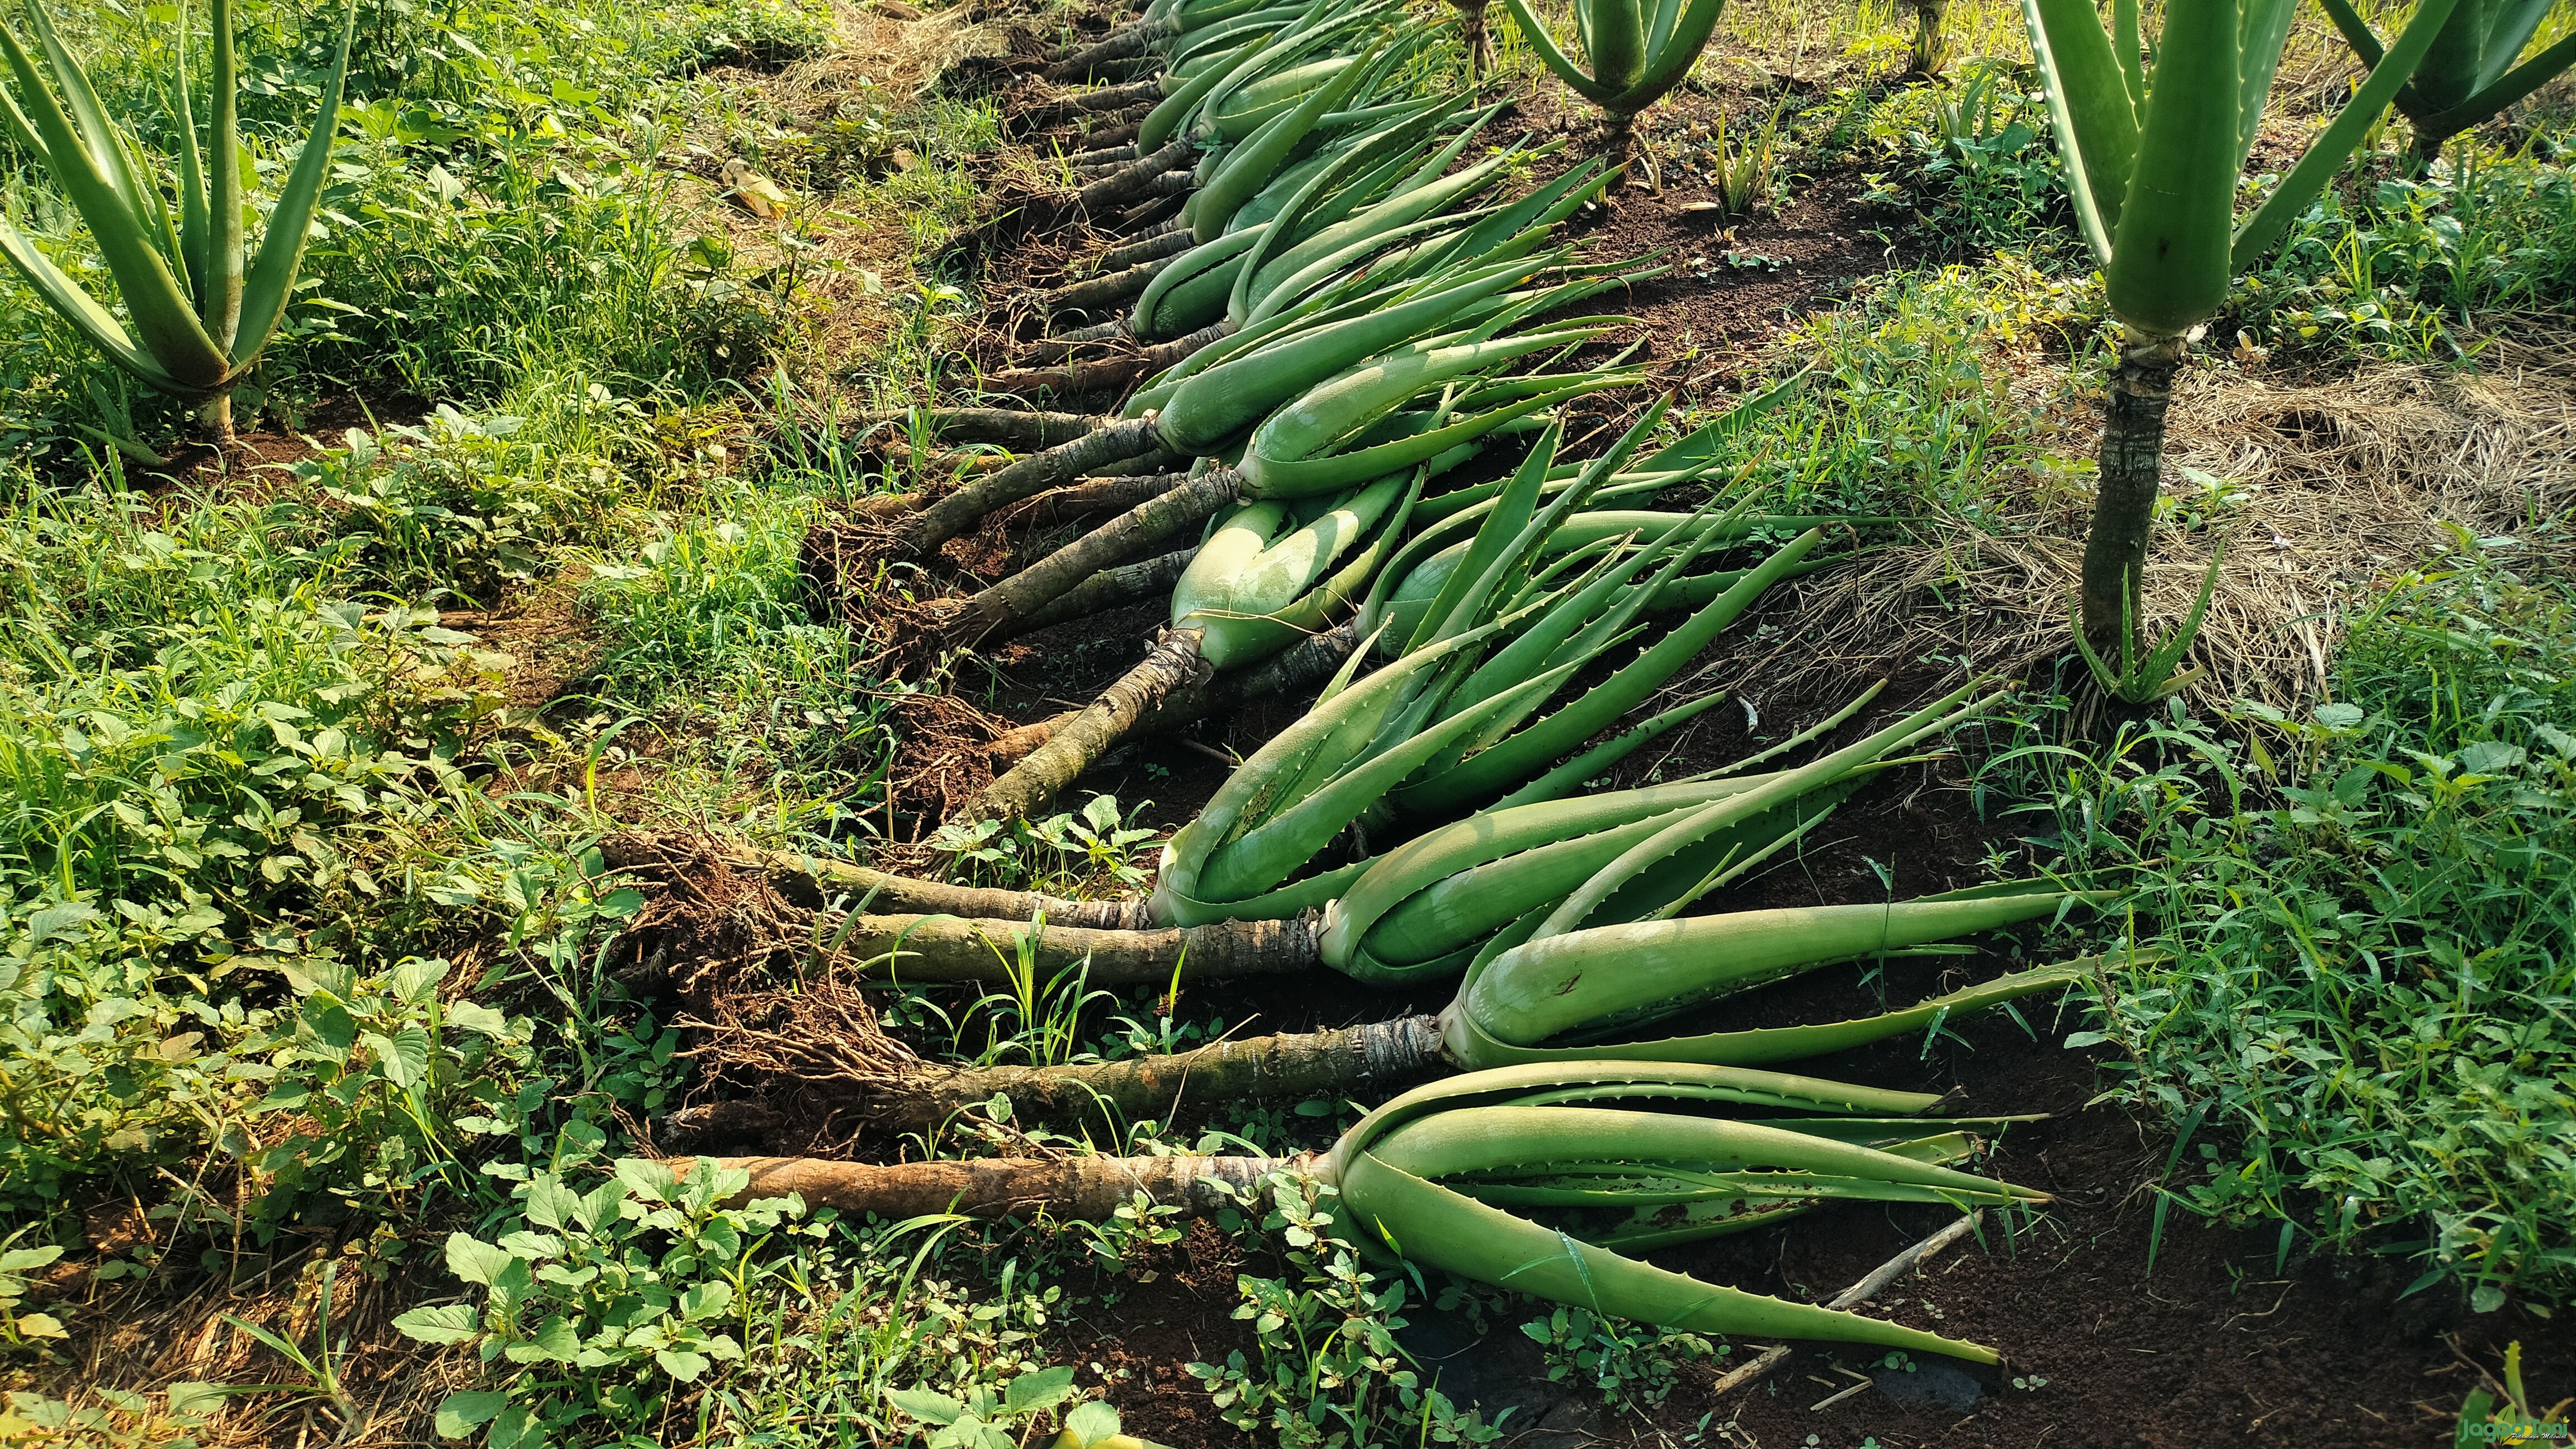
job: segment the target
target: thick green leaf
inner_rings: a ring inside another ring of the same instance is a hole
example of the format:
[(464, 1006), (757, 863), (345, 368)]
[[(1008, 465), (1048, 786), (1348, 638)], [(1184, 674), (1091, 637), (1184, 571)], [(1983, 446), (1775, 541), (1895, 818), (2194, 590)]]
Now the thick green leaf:
[[(2235, 0), (2168, 0), (2147, 106), (2136, 144), (2136, 161), (2113, 231), (2111, 254), (2104, 270), (2107, 303), (2121, 322), (2152, 336), (2177, 336), (2213, 316), (2225, 300), (2232, 273), (2229, 253), (2237, 170), (2237, 106), (2240, 78)], [(2037, 0), (2042, 6), (2080, 3), (2091, 19), (2090, 0)]]

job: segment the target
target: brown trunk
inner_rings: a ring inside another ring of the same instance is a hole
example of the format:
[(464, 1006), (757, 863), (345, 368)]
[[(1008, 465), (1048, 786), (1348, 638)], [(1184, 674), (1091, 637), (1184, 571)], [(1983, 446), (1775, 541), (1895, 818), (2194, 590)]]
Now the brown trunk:
[(1457, 0), (1460, 17), (1460, 39), (1467, 58), (1470, 82), (1480, 81), (1494, 66), (1494, 51), (1487, 19), (1487, 0)]
[(1216, 469), (1133, 508), (1054, 553), (972, 596), (948, 631), (951, 640), (969, 647), (995, 632), (1009, 630), (1102, 570), (1131, 560), (1204, 523), (1232, 500), (1240, 479), (1233, 469)]
[(1165, 986), (1172, 982), (1303, 974), (1321, 968), (1313, 923), (1302, 919), (1222, 921), (1203, 926), (1105, 930), (1044, 922), (966, 919), (947, 915), (861, 915), (832, 926), (826, 936), (842, 955), (869, 963), (868, 977), (915, 985), (941, 983), (1008, 987), (1016, 983), (1022, 953), (1031, 961), (1039, 983), (1081, 966), (1090, 986)]
[(1091, 172), (1131, 163), (1138, 158), (1133, 146), (1114, 143), (1106, 143), (1096, 148), (1079, 153), (1069, 158), (1067, 163), (1077, 172)]
[[(1347, 622), (1304, 640), (1257, 667), (1215, 674), (1178, 689), (1136, 724), (1130, 733), (1138, 737), (1169, 732), (1253, 700), (1299, 696), (1331, 675), (1356, 645), (1356, 625)], [(1019, 761), (1079, 717), (1081, 711), (1070, 711), (1009, 731), (988, 747), (988, 759), (999, 768)]]
[(1089, 475), (1104, 465), (1154, 452), (1161, 445), (1152, 414), (1110, 425), (1079, 439), (1022, 458), (1009, 466), (970, 483), (921, 511), (901, 532), (900, 547), (908, 555), (921, 558), (976, 524), (985, 514), (1036, 495), (1073, 478)]
[(2142, 584), (2159, 485), (2161, 456), (2172, 380), (2184, 353), (2183, 336), (2152, 336), (2128, 329), (2110, 388), (2099, 460), (2096, 501), (2081, 564), (2080, 627), (2105, 665), (2118, 670), (2123, 656), (2123, 618), (2127, 618), (2128, 643), (2144, 656)]
[(940, 442), (993, 444), (1025, 453), (1079, 441), (1111, 421), (1095, 415), (998, 408), (923, 407), (860, 414), (854, 421), (861, 442), (882, 437), (881, 451), (904, 446), (916, 422)]
[(1132, 336), (1130, 319), (1123, 315), (1109, 321), (1050, 336), (1028, 344), (1014, 363), (1014, 369), (1027, 369), (1064, 361), (1085, 347), (1113, 347), (1125, 342)]
[[(1166, 600), (1196, 553), (1195, 545), (1119, 568), (1103, 569), (1048, 604), (1027, 615), (1010, 620), (985, 635), (985, 644), (1042, 630), (1067, 622), (1093, 617), (1149, 601)], [(1043, 735), (1001, 760), (1002, 739), (987, 753), (998, 769), (1015, 762), (1044, 741)], [(1014, 731), (1002, 738), (1007, 741), (1020, 732)]]
[(1633, 156), (1636, 113), (1608, 112), (1603, 146), (1605, 163), (1611, 174), (1609, 189), (1613, 191), (1624, 189), (1628, 180), (1626, 172)]
[(231, 394), (227, 392), (213, 396), (200, 405), (195, 418), (208, 439), (219, 448), (230, 448), (237, 440), (233, 421)]
[(1184, 175), (1194, 175), (1196, 152), (1193, 142), (1183, 139), (1170, 142), (1150, 156), (1143, 157), (1109, 176), (1082, 187), (1073, 198), (1075, 208), (1083, 215), (1098, 215), (1110, 208), (1150, 193), (1164, 176), (1177, 170)]
[(1112, 931), (1145, 929), (1154, 925), (1145, 900), (1078, 901), (1035, 893), (952, 885), (893, 875), (847, 861), (786, 851), (753, 851), (746, 862), (779, 874), (801, 876), (863, 893), (870, 908), (897, 913), (940, 914), (995, 920), (1028, 921), (1042, 914), (1054, 925)]
[(1203, 665), (1198, 648), (1202, 632), (1194, 628), (1167, 631), (1140, 663), (1114, 683), (1047, 742), (991, 784), (952, 818), (968, 826), (988, 819), (1011, 820), (1033, 815), (1172, 694), (1196, 677)]
[(1095, 477), (1061, 487), (995, 513), (994, 521), (1008, 527), (1043, 527), (1101, 513), (1120, 513), (1171, 490), (1187, 480), (1185, 473), (1169, 472), (1138, 475)]
[(1194, 231), (1176, 221), (1153, 229), (1140, 239), (1107, 252), (1098, 260), (1101, 271), (1109, 271), (1178, 254), (1196, 245)]
[[(1155, 1203), (1201, 1212), (1235, 1205), (1236, 1196), (1212, 1191), (1209, 1184), (1223, 1182), (1239, 1193), (1255, 1192), (1272, 1172), (1303, 1170), (1312, 1158), (1160, 1156), (1136, 1158), (1069, 1156), (1046, 1159), (995, 1158), (898, 1164), (869, 1164), (809, 1158), (741, 1157), (711, 1159), (720, 1167), (750, 1173), (750, 1185), (728, 1201), (739, 1202), (797, 1194), (809, 1208), (831, 1207), (845, 1213), (869, 1213), (891, 1220), (958, 1212), (987, 1217), (1039, 1212), (1060, 1220), (1106, 1220), (1140, 1192)], [(672, 1158), (667, 1166), (685, 1175), (699, 1159)]]
[(1142, 293), (1157, 273), (1170, 264), (1170, 258), (1163, 258), (1083, 281), (1042, 295), (1040, 301), (1041, 310), (1049, 319), (1069, 312), (1096, 313), (1133, 299)]
[(1115, 122), (1095, 130), (1084, 132), (1080, 139), (1095, 149), (1123, 147), (1132, 152), (1132, 144), (1140, 133), (1143, 120), (1150, 114), (1151, 107), (1140, 107), (1130, 112), (1102, 119)]
[(1158, 41), (1174, 30), (1168, 23), (1148, 23), (1139, 21), (1112, 33), (1100, 41), (1074, 52), (1053, 64), (1043, 73), (1046, 80), (1061, 83), (1076, 80), (1089, 75), (1097, 68), (1143, 56)]
[(1004, 111), (1004, 122), (1017, 133), (1040, 130), (1086, 115), (1124, 110), (1137, 104), (1159, 102), (1162, 96), (1161, 82), (1158, 78), (1120, 86), (1082, 91), (1018, 110), (1015, 115), (1007, 106)]
[(1431, 1070), (1443, 1061), (1437, 1018), (1425, 1015), (1343, 1029), (1226, 1041), (1171, 1055), (1142, 1056), (1112, 1062), (1035, 1068), (1003, 1067), (911, 1072), (872, 1103), (871, 1118), (884, 1126), (912, 1129), (934, 1126), (961, 1110), (1004, 1093), (1010, 1100), (1013, 1119), (1023, 1124), (1104, 1122), (1114, 1130), (1139, 1117), (1170, 1122), (1178, 1113), (1187, 1092), (1204, 1102), (1230, 1103), (1251, 1098), (1347, 1097)]
[(1020, 394), (1049, 391), (1071, 394), (1116, 390), (1179, 362), (1200, 349), (1233, 334), (1233, 324), (1222, 320), (1178, 339), (1099, 360), (1063, 363), (1052, 368), (1008, 371), (987, 376), (982, 383), (984, 390)]

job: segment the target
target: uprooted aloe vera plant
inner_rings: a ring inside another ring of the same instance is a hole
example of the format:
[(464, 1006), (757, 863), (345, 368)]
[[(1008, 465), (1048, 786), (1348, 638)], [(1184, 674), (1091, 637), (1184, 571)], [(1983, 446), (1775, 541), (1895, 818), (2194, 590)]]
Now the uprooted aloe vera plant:
[(1515, 21), (1538, 58), (1572, 89), (1605, 112), (1608, 123), (1604, 154), (1614, 168), (1624, 167), (1632, 147), (1636, 117), (1686, 79), (1717, 25), (1725, 0), (1658, 0), (1651, 10), (1639, 0), (1574, 0), (1575, 18), (1586, 63), (1579, 65), (1560, 46), (1527, 0), (1505, 0)]
[(2109, 29), (2091, 0), (2024, 0), (2030, 39), (2043, 79), (2079, 228), (2103, 270), (2108, 304), (2125, 329), (2120, 360), (2106, 403), (2096, 500), (2081, 569), (2076, 639), (2104, 687), (2132, 701), (2154, 698), (2188, 682), (2174, 673), (2198, 623), (2198, 613), (2172, 640), (2151, 650), (2144, 641), (2142, 586), (2156, 504), (2171, 384), (2190, 334), (2223, 306), (2233, 276), (2259, 259), (2321, 191), (2428, 52), (2460, 0), (2423, 0), (2404, 31), (2269, 196), (2239, 225), (2233, 207), (2293, 15), (2295, 0), (2174, 0), (2166, 6), (2152, 73), (2142, 68), (2138, 0), (2117, 0)]
[(201, 150), (190, 102), (188, 7), (179, 6), (171, 94), (174, 100), (180, 210), (174, 218), (132, 132), (108, 115), (82, 67), (60, 40), (40, 0), (28, 0), (27, 19), (51, 72), (51, 85), (10, 25), (0, 21), (0, 51), (18, 95), (0, 89), (0, 121), (19, 147), (42, 162), (89, 231), (126, 307), (122, 322), (7, 220), (0, 217), (0, 249), (42, 299), (117, 367), (157, 391), (200, 407), (200, 418), (218, 441), (232, 441), (230, 397), (259, 360), (291, 300), (309, 228), (328, 174), (357, 7), (350, 5), (313, 129), (281, 189), (257, 255), (245, 257), (243, 149), (239, 136), (232, 0), (211, 0), (210, 131)]
[(743, 1196), (797, 1194), (810, 1204), (889, 1218), (941, 1212), (1092, 1218), (1130, 1209), (1137, 1195), (1183, 1210), (1235, 1206), (1284, 1173), (1337, 1187), (1351, 1237), (1368, 1249), (1486, 1284), (1672, 1329), (1854, 1343), (1993, 1363), (1991, 1349), (1866, 1316), (1771, 1298), (1656, 1268), (1623, 1253), (1763, 1226), (1831, 1200), (1974, 1206), (2040, 1204), (2047, 1195), (1956, 1169), (2020, 1118), (1948, 1119), (1925, 1116), (1937, 1098), (1763, 1071), (1605, 1060), (1515, 1067), (1464, 1075), (1404, 1093), (1370, 1113), (1322, 1157), (1086, 1157), (879, 1164), (799, 1159), (713, 1159), (716, 1170), (748, 1179)]
[(1975, 1151), (1971, 1133), (2001, 1124), (1920, 1118), (1936, 1099), (1759, 1071), (1648, 1065), (1614, 1060), (1485, 1070), (1412, 1090), (1381, 1106), (1348, 1131), (1313, 1171), (1336, 1185), (1362, 1239), (1417, 1265), (1659, 1327), (1864, 1344), (1994, 1363), (1992, 1349), (1856, 1314), (1753, 1294), (1654, 1267), (1618, 1252), (1755, 1227), (1821, 1199), (2003, 1205), (2044, 1202), (2046, 1195), (1944, 1166)]
[(1659, 401), (1612, 449), (1541, 505), (1559, 431), (1551, 425), (1495, 500), (1477, 532), (1477, 546), (1398, 659), (1328, 697), (1244, 763), (1167, 849), (1154, 901), (1159, 916), (1186, 924), (1232, 916), (1271, 916), (1322, 904), (1361, 867), (1312, 872), (1314, 859), (1353, 822), (1406, 801), (1478, 804), (1525, 784), (1650, 693), (1814, 546), (1813, 532), (1787, 547), (1695, 612), (1611, 679), (1531, 723), (1571, 675), (1627, 637), (1636, 619), (1701, 553), (1707, 539), (1682, 541), (1679, 529), (1643, 548), (1574, 557), (1552, 570), (1533, 570), (1549, 534), (1619, 467), (1664, 413)]
[[(1563, 348), (1596, 334), (1605, 319), (1588, 319), (1531, 335), (1491, 337), (1527, 314), (1588, 293), (1602, 283), (1586, 276), (1503, 296), (1473, 290), (1523, 275), (1525, 262), (1513, 260), (1469, 272), (1471, 286), (1434, 291), (1420, 326), (1472, 312), (1483, 320), (1367, 360), (1309, 391), (1316, 408), (1293, 404), (1273, 414), (1320, 418), (1296, 444), (1295, 474), (1278, 490), (1302, 497), (1337, 496), (1345, 508), (1239, 511), (1190, 566), (1174, 599), (1174, 627), (1145, 659), (1073, 721), (967, 804), (966, 821), (1025, 812), (1072, 777), (1204, 662), (1234, 668), (1284, 652), (1341, 614), (1364, 591), (1400, 538), (1423, 483), (1482, 448), (1486, 441), (1575, 396), (1636, 381), (1636, 373), (1614, 368), (1498, 379), (1489, 375), (1543, 348)], [(1210, 470), (987, 589), (959, 607), (960, 634), (976, 636), (1003, 618), (1027, 616), (1129, 555), (1143, 533), (1210, 518), (1240, 491), (1258, 500), (1264, 493), (1246, 450), (1242, 467)], [(1264, 432), (1232, 445), (1206, 437), (1241, 405), (1232, 395), (1197, 408), (1191, 389), (1226, 382), (1225, 370), (1257, 361), (1248, 355), (1191, 378), (1176, 390), (1163, 413), (1200, 451), (1258, 449)], [(1317, 337), (1338, 347), (1330, 326), (1283, 337), (1263, 354), (1294, 361), (1302, 344)], [(1435, 364), (1426, 370), (1386, 365), (1425, 355)], [(1427, 391), (1438, 393), (1430, 407), (1407, 407)]]

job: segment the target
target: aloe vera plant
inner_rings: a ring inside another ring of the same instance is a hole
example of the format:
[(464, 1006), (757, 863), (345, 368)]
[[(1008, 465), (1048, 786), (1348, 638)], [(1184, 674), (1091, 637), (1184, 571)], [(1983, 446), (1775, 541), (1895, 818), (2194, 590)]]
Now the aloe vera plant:
[(201, 422), (219, 442), (232, 439), (230, 396), (257, 363), (287, 309), (328, 167), (349, 56), (355, 5), (346, 10), (336, 58), (312, 130), (281, 189), (263, 241), (247, 258), (232, 0), (211, 0), (209, 130), (201, 150), (191, 101), (189, 9), (178, 7), (171, 92), (176, 112), (179, 212), (174, 217), (133, 133), (108, 114), (81, 64), (63, 44), (41, 0), (27, 0), (27, 25), (46, 62), (41, 69), (14, 27), (0, 21), (0, 53), (12, 85), (0, 91), (0, 118), (18, 145), (40, 160), (89, 229), (131, 321), (122, 322), (5, 218), (0, 218), (0, 249), (44, 301), (112, 363), (146, 386), (199, 408)]
[(2104, 686), (2128, 699), (2149, 699), (2178, 685), (2173, 672), (2191, 641), (2189, 629), (2156, 648), (2144, 644), (2141, 590), (2158, 488), (2170, 389), (2190, 335), (2223, 307), (2233, 275), (2258, 260), (2323, 189), (2368, 128), (2423, 62), (2461, 0), (2425, 0), (2339, 113), (2257, 208), (2239, 222), (2234, 211), (2238, 177), (2254, 143), (2296, 0), (2170, 0), (2150, 72), (2143, 67), (2137, 0), (2117, 0), (2108, 28), (2092, 0), (2024, 0), (2029, 36), (2042, 75), (2079, 227), (2103, 271), (2109, 307), (2125, 328), (2121, 355), (2106, 404), (2096, 501), (2082, 560), (2077, 639)]
[(1585, 63), (1579, 65), (1556, 40), (1527, 0), (1504, 0), (1515, 21), (1538, 58), (1572, 90), (1603, 110), (1607, 119), (1605, 154), (1612, 168), (1625, 167), (1633, 144), (1636, 118), (1686, 79), (1720, 20), (1725, 0), (1659, 0), (1650, 8), (1640, 0), (1574, 0), (1575, 21)]
[(2027, 1118), (1948, 1119), (1926, 1116), (1936, 1097), (1757, 1070), (1603, 1060), (1524, 1066), (1467, 1074), (1407, 1092), (1379, 1106), (1319, 1157), (1086, 1157), (879, 1164), (772, 1158), (714, 1160), (721, 1171), (740, 1174), (744, 1195), (796, 1193), (811, 1205), (894, 1218), (923, 1213), (1015, 1214), (1041, 1209), (1059, 1218), (1102, 1218), (1131, 1207), (1136, 1195), (1189, 1211), (1235, 1206), (1285, 1173), (1336, 1187), (1356, 1241), (1376, 1252), (1499, 1287), (1667, 1328), (1860, 1344), (1993, 1363), (1992, 1349), (1867, 1316), (1755, 1294), (1653, 1267), (1623, 1253), (1761, 1227), (1826, 1201), (2009, 1205), (2045, 1203), (2047, 1195), (1957, 1169), (1994, 1135)]
[(1154, 900), (1158, 916), (1185, 924), (1231, 916), (1273, 915), (1319, 905), (1358, 873), (1359, 865), (1309, 875), (1314, 857), (1350, 823), (1372, 814), (1383, 820), (1407, 797), (1426, 809), (1481, 802), (1525, 784), (1648, 695), (1815, 545), (1813, 533), (1777, 552), (1603, 684), (1550, 711), (1547, 702), (1575, 671), (1607, 650), (1702, 549), (1674, 535), (1649, 548), (1579, 560), (1559, 579), (1530, 573), (1549, 533), (1619, 467), (1663, 414), (1660, 400), (1605, 454), (1541, 507), (1558, 433), (1544, 432), (1484, 520), (1466, 564), (1427, 611), (1410, 644), (1393, 663), (1330, 691), (1324, 701), (1247, 760), (1167, 849)]
[[(2576, 64), (2576, 33), (2571, 33), (2522, 61), (2521, 55), (2553, 7), (2552, 0), (2460, 0), (2407, 81), (2395, 92), (2394, 105), (2411, 123), (2415, 161), (2429, 167), (2449, 138), (2494, 117)], [(2378, 67), (2387, 49), (2349, 0), (2321, 0), (2331, 19), (2366, 66)]]

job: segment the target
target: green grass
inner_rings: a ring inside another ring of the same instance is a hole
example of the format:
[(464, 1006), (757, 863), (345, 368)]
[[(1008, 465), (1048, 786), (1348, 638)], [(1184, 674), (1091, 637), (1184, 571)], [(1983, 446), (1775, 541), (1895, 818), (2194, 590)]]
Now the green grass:
[(2547, 1302), (2576, 1286), (2576, 1039), (2566, 1030), (2576, 991), (2576, 683), (2576, 596), (2464, 541), (2461, 554), (2436, 571), (2404, 577), (2353, 620), (2330, 703), (2293, 719), (2256, 708), (2222, 722), (2181, 719), (2126, 730), (2099, 760), (2063, 757), (2057, 828), (2077, 854), (2138, 870), (2133, 909), (2140, 937), (2174, 953), (2167, 962), (2114, 969), (2100, 1026), (2072, 1040), (2110, 1042), (2126, 1093), (2181, 1124), (2167, 1200), (2226, 1221), (2279, 1221), (2280, 1247), (2399, 1253), (2422, 1263), (2424, 1283), (2465, 1280), (2479, 1309), (2500, 1305), (2509, 1289)]

